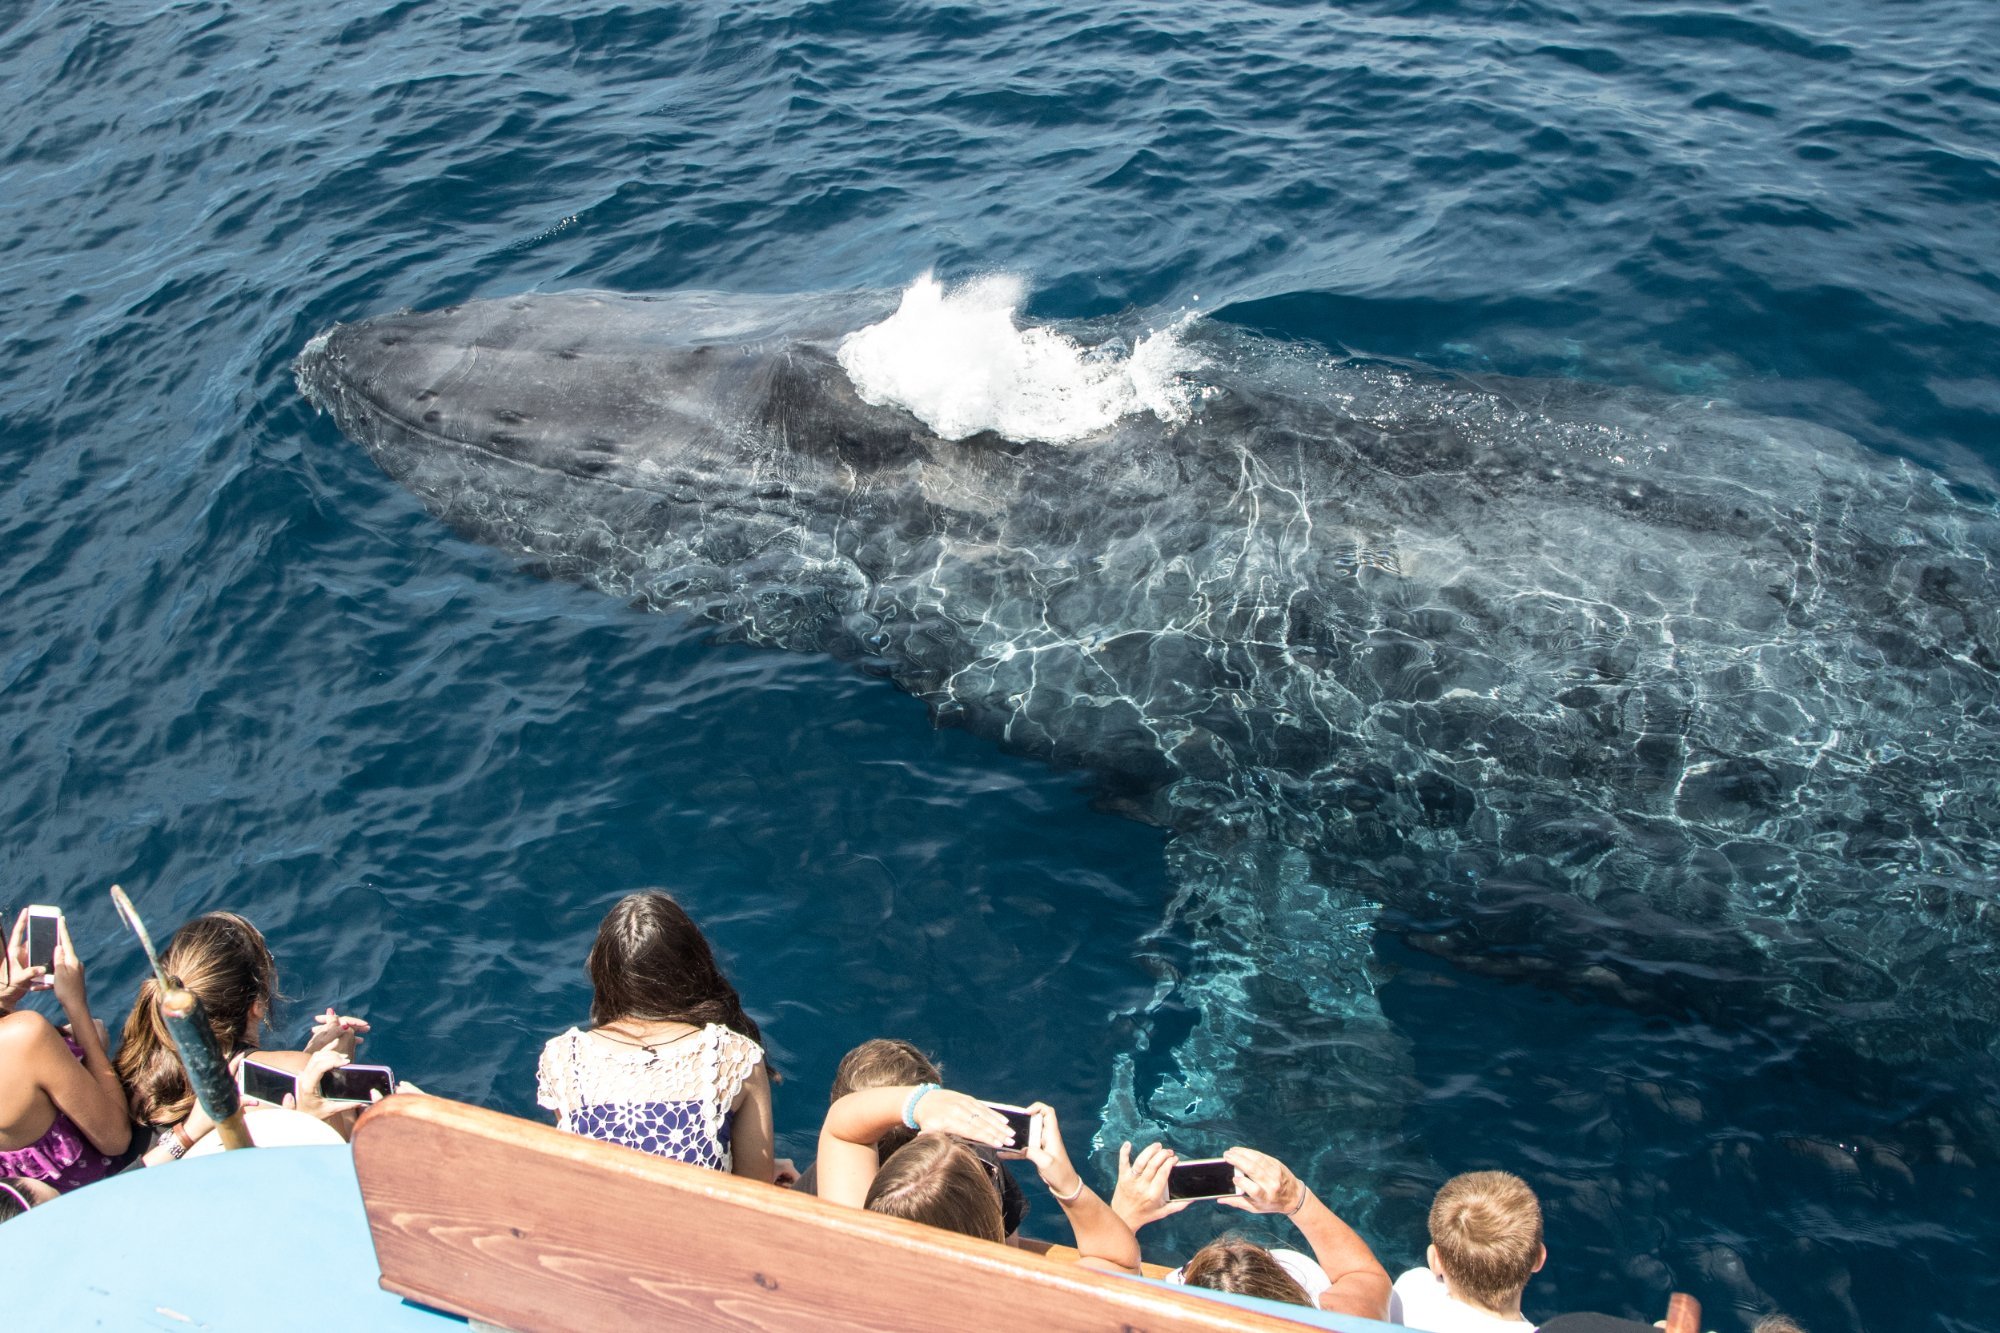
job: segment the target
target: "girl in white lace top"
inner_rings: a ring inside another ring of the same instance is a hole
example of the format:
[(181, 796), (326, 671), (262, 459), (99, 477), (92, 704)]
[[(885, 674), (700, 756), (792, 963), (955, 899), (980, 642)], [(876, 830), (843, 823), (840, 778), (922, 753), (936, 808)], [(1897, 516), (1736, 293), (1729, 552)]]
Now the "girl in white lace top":
[(667, 894), (653, 890), (628, 895), (607, 914), (588, 960), (594, 991), (591, 1030), (571, 1029), (546, 1043), (539, 1066), (538, 1102), (557, 1113), (559, 1128), (660, 1155), (769, 1182), (774, 1170), (769, 1078), (758, 1028), (743, 1010), (736, 992), (721, 973), (706, 940), (684, 910)]

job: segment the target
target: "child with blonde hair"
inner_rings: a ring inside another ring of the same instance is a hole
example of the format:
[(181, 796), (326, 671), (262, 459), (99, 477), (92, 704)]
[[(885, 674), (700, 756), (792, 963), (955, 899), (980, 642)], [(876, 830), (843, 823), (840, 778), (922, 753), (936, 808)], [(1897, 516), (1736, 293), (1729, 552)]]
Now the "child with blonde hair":
[(1406, 1271), (1392, 1286), (1391, 1321), (1433, 1333), (1522, 1333), (1532, 1326), (1521, 1312), (1521, 1295), (1529, 1279), (1546, 1261), (1541, 1212), (1534, 1192), (1518, 1177), (1502, 1171), (1481, 1171), (1456, 1175), (1439, 1190), (1430, 1209), (1427, 1266)]

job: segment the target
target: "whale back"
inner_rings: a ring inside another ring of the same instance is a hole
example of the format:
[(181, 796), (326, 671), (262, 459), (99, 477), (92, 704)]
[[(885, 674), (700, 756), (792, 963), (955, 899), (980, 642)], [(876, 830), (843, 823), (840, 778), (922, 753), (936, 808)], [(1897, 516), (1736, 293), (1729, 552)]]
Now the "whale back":
[(1480, 380), (1319, 357), (1214, 323), (1191, 329), (1203, 393), (1184, 421), (1133, 416), (1080, 441), (944, 440), (900, 407), (866, 401), (838, 364), (839, 337), (882, 312), (882, 298), (634, 298), (572, 292), (341, 325), (300, 357), (300, 384), (392, 473), (454, 525), (559, 575), (711, 619), (726, 637), (836, 655), (893, 678), (944, 721), (1114, 781), (1129, 810), (1225, 847), (1231, 840), (1299, 849), (1313, 873), (1426, 923), (1425, 939), (1471, 958), (1533, 949), (1547, 970), (1679, 999), (1772, 994), (1817, 1015), (1868, 1013), (1853, 1042), (1885, 1058), (1940, 1047), (1993, 1054), (2000, 982), (1952, 974), (1954, 941), (1999, 944), (2000, 795), (1955, 777), (2000, 763), (2000, 525), (1990, 501), (1831, 432), (1707, 402), (1559, 382)]

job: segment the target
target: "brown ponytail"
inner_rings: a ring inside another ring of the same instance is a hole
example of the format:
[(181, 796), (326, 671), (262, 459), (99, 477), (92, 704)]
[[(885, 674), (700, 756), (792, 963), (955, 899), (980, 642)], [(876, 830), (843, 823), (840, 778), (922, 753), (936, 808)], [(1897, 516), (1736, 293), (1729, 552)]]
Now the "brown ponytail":
[[(278, 996), (276, 965), (260, 932), (248, 920), (229, 912), (214, 912), (191, 920), (176, 931), (161, 961), (164, 970), (201, 1001), (219, 1050), (225, 1058), (258, 1043), (252, 1019), (266, 1019)], [(195, 1099), (161, 1013), (158, 982), (150, 977), (144, 981), (125, 1025), (114, 1067), (127, 1093), (134, 1118), (144, 1125), (172, 1125), (186, 1119)]]

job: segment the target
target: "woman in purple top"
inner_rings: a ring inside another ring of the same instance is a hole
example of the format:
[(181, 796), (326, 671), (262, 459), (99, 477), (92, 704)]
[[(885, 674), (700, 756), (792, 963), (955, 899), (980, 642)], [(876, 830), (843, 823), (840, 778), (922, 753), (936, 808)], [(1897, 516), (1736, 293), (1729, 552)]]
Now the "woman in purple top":
[[(107, 1052), (100, 1027), (90, 1013), (83, 967), (61, 920), (52, 973), (27, 965), (26, 935), (27, 913), (17, 921), (4, 954), (4, 972), (0, 972), (0, 1176), (26, 1177), (65, 1191), (96, 1181), (122, 1166), (131, 1144), (132, 1128), (125, 1095)], [(58, 1029), (37, 1012), (13, 1009), (31, 989), (51, 989), (70, 1021), (67, 1033)]]

